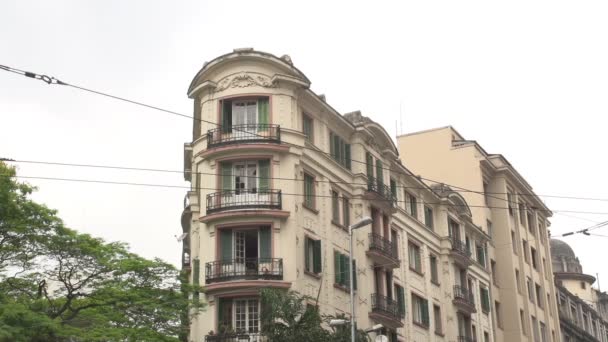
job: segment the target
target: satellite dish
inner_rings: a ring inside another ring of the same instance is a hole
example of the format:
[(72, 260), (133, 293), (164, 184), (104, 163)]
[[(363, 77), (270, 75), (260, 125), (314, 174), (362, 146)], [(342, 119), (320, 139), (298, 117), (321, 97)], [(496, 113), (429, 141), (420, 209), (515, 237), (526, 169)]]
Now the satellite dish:
[(182, 241), (187, 237), (188, 233), (184, 233), (178, 237), (176, 236), (178, 242), (181, 242)]
[(377, 335), (375, 338), (375, 342), (389, 342), (388, 337), (384, 335)]

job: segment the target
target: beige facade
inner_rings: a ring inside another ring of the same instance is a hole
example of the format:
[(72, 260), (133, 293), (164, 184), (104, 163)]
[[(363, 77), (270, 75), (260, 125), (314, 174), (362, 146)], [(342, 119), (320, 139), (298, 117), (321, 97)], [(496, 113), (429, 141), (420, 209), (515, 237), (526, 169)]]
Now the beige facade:
[(471, 208), (474, 224), (480, 225), (491, 237), (488, 247), (488, 252), (494, 277), (492, 284), (493, 316), (497, 341), (560, 341), (555, 287), (552, 280), (552, 268), (548, 238), (549, 217), (551, 213), (525, 180), (502, 155), (488, 153), (475, 141), (465, 140), (452, 126), (399, 136), (397, 140), (401, 157), (405, 165), (416, 174), (423, 176), (430, 185), (435, 181), (456, 186)]
[[(490, 298), (500, 289), (492, 285), (489, 247), (493, 242), (485, 229), (475, 223), (480, 213), (476, 208), (467, 206), (467, 197), (445, 186), (429, 186), (404, 167), (392, 139), (381, 126), (357, 112), (340, 115), (320, 96), (309, 90), (310, 81), (295, 67), (288, 56), (279, 57), (249, 49), (241, 49), (219, 57), (204, 65), (192, 82), (187, 94), (194, 100), (193, 140), (184, 149), (185, 177), (193, 186), (186, 196), (182, 225), (188, 236), (184, 241), (184, 264), (191, 281), (206, 286), (206, 291), (198, 297), (207, 303), (207, 310), (191, 322), (189, 340), (194, 341), (237, 341), (233, 334), (248, 335), (251, 341), (261, 340), (259, 289), (267, 287), (295, 290), (318, 300), (321, 314), (349, 314), (348, 271), (355, 269), (355, 300), (357, 325), (364, 329), (380, 323), (392, 341), (508, 341), (497, 338), (492, 317), (494, 306)], [(354, 267), (348, 265), (348, 236), (346, 227), (366, 216), (373, 217), (373, 224), (354, 232)], [(504, 327), (508, 326), (511, 302), (504, 300)], [(522, 274), (539, 275), (521, 265)], [(552, 330), (556, 325), (538, 313)], [(509, 277), (496, 274), (506, 286)]]
[(592, 287), (596, 278), (583, 273), (582, 267), (572, 248), (565, 242), (552, 238), (550, 242), (551, 247), (552, 261), (557, 292), (557, 299), (559, 311), (562, 342), (608, 342), (608, 294)]

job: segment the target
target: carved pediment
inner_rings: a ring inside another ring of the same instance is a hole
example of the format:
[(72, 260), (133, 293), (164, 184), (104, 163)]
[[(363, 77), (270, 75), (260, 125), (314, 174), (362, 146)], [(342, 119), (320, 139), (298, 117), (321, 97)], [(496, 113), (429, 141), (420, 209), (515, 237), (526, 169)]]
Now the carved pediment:
[(259, 74), (243, 72), (238, 74), (232, 75), (225, 78), (219, 82), (215, 90), (217, 92), (222, 91), (229, 88), (242, 88), (254, 86), (259, 86), (269, 88), (275, 87), (275, 85), (269, 77)]

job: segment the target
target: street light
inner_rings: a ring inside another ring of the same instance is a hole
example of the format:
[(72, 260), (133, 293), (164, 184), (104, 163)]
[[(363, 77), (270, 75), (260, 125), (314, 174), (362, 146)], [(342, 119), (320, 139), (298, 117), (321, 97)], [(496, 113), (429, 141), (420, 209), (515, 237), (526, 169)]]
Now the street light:
[(363, 217), (362, 219), (355, 223), (349, 226), (349, 240), (350, 244), (349, 253), (349, 265), (350, 269), (349, 273), (350, 277), (349, 285), (351, 306), (351, 342), (355, 342), (355, 322), (356, 324), (354, 295), (353, 284), (354, 277), (353, 273), (357, 270), (353, 270), (353, 230), (361, 228), (368, 225), (372, 223), (373, 221), (371, 217)]

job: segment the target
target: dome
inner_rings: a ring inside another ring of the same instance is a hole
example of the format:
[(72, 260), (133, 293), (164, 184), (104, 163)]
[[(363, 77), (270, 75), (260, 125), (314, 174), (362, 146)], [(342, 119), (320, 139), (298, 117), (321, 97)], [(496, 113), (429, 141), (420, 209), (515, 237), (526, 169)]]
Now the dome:
[(554, 273), (561, 273), (563, 277), (567, 274), (576, 278), (578, 278), (583, 275), (586, 277), (592, 277), (584, 275), (580, 262), (573, 250), (566, 242), (555, 239), (550, 239), (551, 259)]
[(550, 239), (550, 246), (552, 258), (560, 257), (563, 256), (569, 258), (576, 258), (576, 256), (574, 252), (570, 246), (565, 242), (560, 240), (554, 239)]

